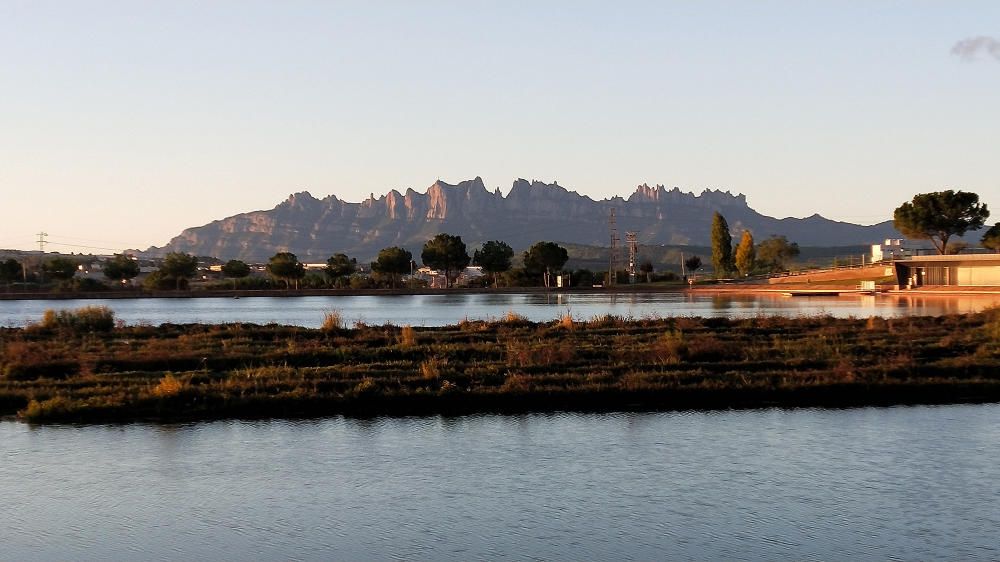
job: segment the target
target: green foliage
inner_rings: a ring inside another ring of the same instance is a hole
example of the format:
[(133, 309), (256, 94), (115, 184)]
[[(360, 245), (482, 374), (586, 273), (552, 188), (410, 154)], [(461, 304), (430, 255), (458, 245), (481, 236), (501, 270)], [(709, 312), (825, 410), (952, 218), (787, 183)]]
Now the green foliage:
[(529, 273), (535, 275), (542, 274), (545, 287), (551, 287), (550, 278), (552, 272), (561, 269), (568, 259), (568, 254), (566, 249), (553, 242), (542, 241), (533, 245), (524, 253), (523, 257), (525, 268)]
[(752, 272), (755, 266), (756, 257), (753, 237), (749, 231), (745, 230), (744, 231), (735, 253), (735, 266), (741, 276), (745, 277)]
[(411, 272), (412, 256), (411, 252), (400, 247), (390, 247), (380, 250), (378, 255), (376, 261), (371, 264), (372, 270), (377, 273), (386, 276), (392, 288), (397, 287), (400, 277), (405, 274)]
[(297, 289), (298, 283), (305, 275), (305, 270), (304, 265), (300, 262), (295, 254), (290, 252), (279, 252), (270, 258), (268, 265), (266, 267), (267, 272), (272, 276), (285, 282), (286, 288), (290, 288), (291, 281), (295, 281)]
[(343, 284), (345, 280), (357, 271), (357, 262), (356, 258), (349, 258), (346, 254), (338, 253), (330, 257), (327, 261), (324, 271), (339, 287)]
[(0, 261), (0, 282), (9, 284), (22, 278), (23, 272), (21, 263), (11, 257), (3, 261)]
[(785, 236), (773, 236), (757, 245), (756, 254), (757, 263), (772, 272), (779, 272), (787, 269), (787, 262), (793, 258), (799, 255), (800, 251), (797, 243), (789, 243)]
[(692, 274), (698, 270), (702, 265), (702, 259), (697, 255), (692, 255), (684, 260), (685, 267), (689, 274)]
[(106, 261), (102, 269), (105, 277), (113, 281), (123, 281), (135, 278), (140, 272), (140, 268), (138, 262), (123, 254), (115, 254), (112, 258)]
[(981, 240), (983, 247), (999, 252), (1000, 252), (1000, 222), (998, 222), (985, 232)]
[(714, 212), (712, 221), (711, 234), (712, 262), (716, 277), (726, 277), (734, 268), (732, 252), (732, 240), (727, 221), (720, 213)]
[(63, 281), (73, 278), (78, 269), (78, 265), (75, 261), (65, 258), (54, 258), (45, 262), (42, 267), (45, 274), (54, 279)]
[(465, 267), (469, 265), (470, 259), (465, 244), (460, 236), (441, 233), (425, 243), (422, 251), (421, 258), (424, 265), (445, 272), (448, 288), (453, 285), (454, 281)]
[(227, 263), (222, 266), (221, 270), (224, 276), (235, 279), (247, 277), (251, 271), (250, 266), (246, 263), (240, 260), (233, 259), (228, 261)]
[[(195, 276), (197, 272), (198, 260), (195, 256), (189, 254), (178, 252), (171, 252), (165, 256), (158, 270), (162, 279), (168, 279), (173, 281), (176, 289), (180, 289), (184, 286), (186, 286), (187, 280)], [(151, 284), (159, 285), (159, 279)]]
[(481, 249), (475, 251), (472, 261), (473, 264), (481, 267), (484, 272), (493, 275), (495, 287), (498, 284), (499, 274), (507, 271), (511, 268), (511, 263), (514, 253), (512, 248), (503, 241), (494, 240), (485, 242)]
[(894, 227), (909, 238), (929, 240), (941, 255), (951, 252), (947, 241), (953, 236), (962, 236), (969, 230), (974, 230), (983, 226), (989, 214), (986, 204), (980, 204), (978, 194), (968, 192), (948, 190), (944, 191), (919, 194), (914, 196), (911, 202), (904, 203), (894, 211)]
[(577, 287), (590, 287), (594, 285), (596, 280), (594, 273), (588, 269), (577, 269), (572, 274), (573, 284)]

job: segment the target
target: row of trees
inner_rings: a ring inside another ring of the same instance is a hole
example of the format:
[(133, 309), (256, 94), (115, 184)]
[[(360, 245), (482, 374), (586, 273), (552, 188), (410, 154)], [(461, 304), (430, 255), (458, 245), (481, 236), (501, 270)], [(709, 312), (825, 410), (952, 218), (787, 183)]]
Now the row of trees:
[(785, 236), (773, 236), (755, 245), (754, 238), (748, 230), (744, 230), (738, 244), (733, 246), (730, 229), (724, 216), (715, 211), (712, 222), (711, 237), (712, 263), (716, 276), (722, 277), (737, 273), (744, 277), (755, 272), (778, 272), (784, 270), (789, 261), (800, 254), (800, 250), (797, 243), (789, 242)]

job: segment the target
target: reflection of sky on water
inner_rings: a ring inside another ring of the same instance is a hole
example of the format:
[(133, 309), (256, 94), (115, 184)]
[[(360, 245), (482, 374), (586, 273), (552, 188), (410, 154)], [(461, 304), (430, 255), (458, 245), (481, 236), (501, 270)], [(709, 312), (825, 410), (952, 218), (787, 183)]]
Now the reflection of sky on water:
[(535, 321), (550, 321), (568, 313), (577, 320), (606, 314), (634, 318), (677, 316), (738, 317), (761, 315), (801, 316), (826, 315), (845, 317), (932, 315), (972, 312), (1000, 304), (1000, 295), (980, 296), (956, 296), (858, 295), (835, 297), (787, 297), (779, 295), (695, 294), (676, 292), (654, 293), (552, 293), (522, 294), (459, 294), (348, 296), (225, 298), (182, 298), (107, 300), (0, 301), (0, 326), (19, 326), (39, 320), (46, 309), (70, 309), (90, 305), (109, 306), (116, 312), (116, 317), (130, 324), (251, 322), (260, 324), (275, 323), (315, 327), (321, 324), (325, 312), (338, 310), (348, 323), (385, 324), (427, 326), (453, 324), (466, 319), (497, 319), (512, 311)]

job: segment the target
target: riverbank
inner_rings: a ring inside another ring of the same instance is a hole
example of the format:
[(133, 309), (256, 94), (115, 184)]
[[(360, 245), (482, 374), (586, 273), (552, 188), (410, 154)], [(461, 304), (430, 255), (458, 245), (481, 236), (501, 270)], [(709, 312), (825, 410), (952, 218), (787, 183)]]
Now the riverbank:
[(474, 294), (531, 294), (562, 293), (627, 293), (674, 292), (686, 290), (687, 286), (678, 283), (631, 284), (623, 284), (610, 287), (576, 287), (558, 288), (532, 287), (470, 288), (466, 287), (445, 289), (436, 288), (358, 289), (267, 289), (258, 290), (206, 289), (151, 291), (138, 289), (134, 290), (115, 289), (106, 291), (74, 292), (0, 292), (0, 300), (77, 300), (164, 298), (162, 299), (203, 298), (303, 297), (308, 296), (364, 296), (409, 295)]
[(46, 327), (0, 329), (0, 414), (34, 422), (88, 422), (351, 415), (355, 416), (575, 410), (586, 411), (873, 405), (1000, 401), (1000, 313), (996, 309), (982, 313), (934, 317), (850, 319), (757, 317), (744, 319), (667, 318), (631, 321), (609, 316), (583, 321), (529, 322), (513, 314), (496, 322), (472, 321), (439, 328), (412, 328), (387, 325), (341, 328), (333, 315), (323, 329), (243, 324), (114, 327), (51, 318)]

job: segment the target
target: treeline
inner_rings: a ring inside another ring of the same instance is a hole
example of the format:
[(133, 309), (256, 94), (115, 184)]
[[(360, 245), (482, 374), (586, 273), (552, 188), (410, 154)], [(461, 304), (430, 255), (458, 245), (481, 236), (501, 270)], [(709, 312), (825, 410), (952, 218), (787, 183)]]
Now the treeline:
[[(12, 285), (51, 291), (105, 291), (115, 289), (162, 291), (180, 291), (194, 288), (214, 290), (305, 289), (338, 289), (417, 288), (426, 286), (507, 287), (556, 286), (558, 276), (565, 276), (563, 286), (589, 286), (608, 283), (607, 271), (595, 272), (588, 269), (565, 270), (569, 256), (566, 249), (555, 242), (539, 241), (518, 256), (510, 245), (500, 240), (490, 240), (471, 252), (460, 236), (441, 232), (426, 242), (417, 260), (408, 249), (396, 246), (383, 248), (372, 262), (365, 264), (343, 253), (331, 255), (323, 268), (308, 267), (292, 252), (277, 252), (262, 268), (240, 260), (218, 261), (207, 271), (203, 258), (180, 252), (171, 252), (159, 261), (155, 270), (142, 275), (139, 261), (133, 256), (117, 254), (103, 262), (102, 279), (76, 275), (87, 266), (95, 266), (93, 257), (88, 261), (59, 257), (31, 266), (11, 258), (0, 262), (0, 280), (10, 291)], [(648, 260), (640, 266), (639, 282), (679, 280), (675, 273), (655, 274)], [(626, 283), (630, 279), (624, 270), (616, 273), (616, 283)], [(467, 269), (470, 265), (478, 267), (483, 275), (472, 274)]]

